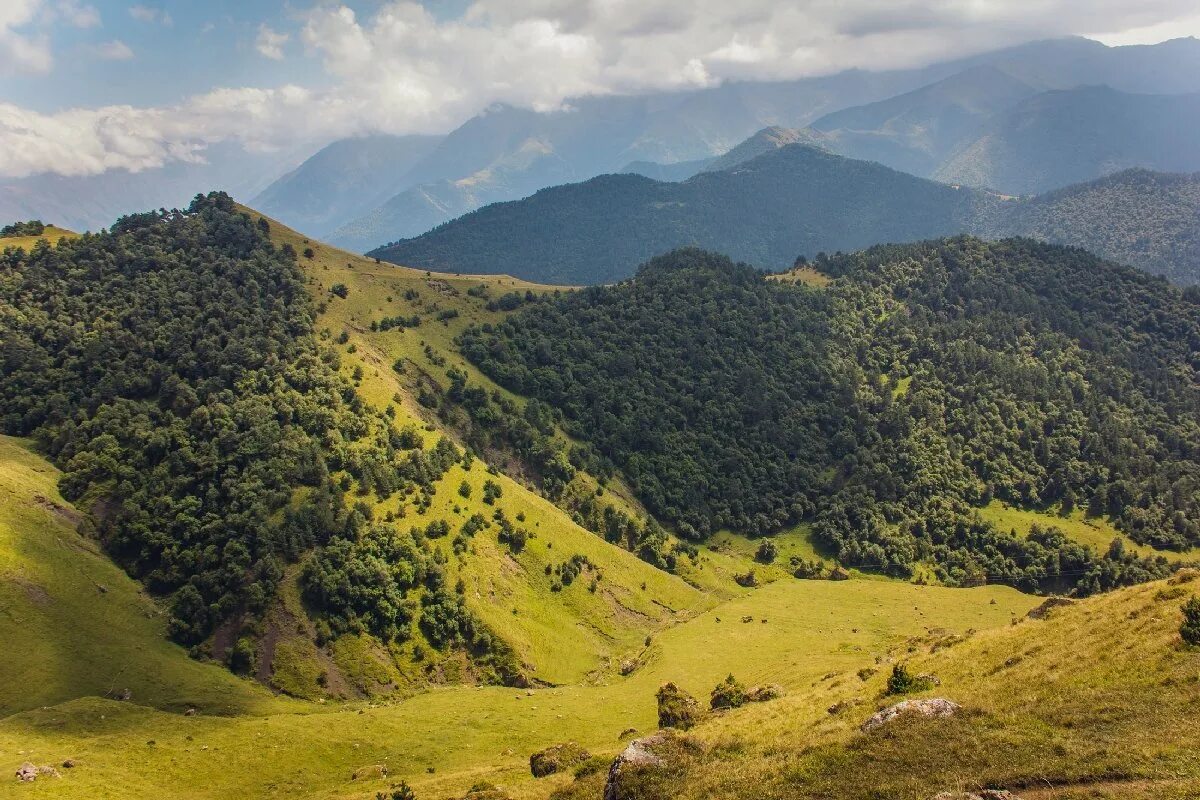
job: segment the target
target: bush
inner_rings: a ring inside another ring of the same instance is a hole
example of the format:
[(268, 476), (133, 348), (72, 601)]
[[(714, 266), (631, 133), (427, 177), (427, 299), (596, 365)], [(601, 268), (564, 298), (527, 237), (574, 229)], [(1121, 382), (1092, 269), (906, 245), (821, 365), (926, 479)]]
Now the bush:
[(416, 800), (415, 792), (411, 788), (406, 782), (401, 782), (400, 784), (392, 786), (390, 790), (376, 793), (376, 800)]
[(1200, 647), (1200, 597), (1193, 595), (1181, 608), (1184, 619), (1180, 629), (1181, 636), (1187, 644)]
[(575, 743), (571, 742), (549, 747), (530, 756), (530, 769), (533, 777), (539, 778), (562, 771), (587, 761), (591, 758), (591, 754)]
[(331, 286), (331, 293), (343, 299), (348, 298), (349, 290), (345, 284), (339, 283)]
[(775, 561), (778, 554), (778, 549), (775, 543), (771, 540), (767, 539), (762, 541), (758, 547), (755, 556), (755, 560), (764, 564), (769, 564)]
[(725, 680), (718, 684), (712, 691), (710, 697), (710, 707), (714, 709), (737, 708), (743, 705), (747, 699), (745, 688), (730, 673)]
[(703, 719), (704, 711), (696, 699), (673, 683), (669, 682), (660, 687), (656, 695), (658, 711), (658, 723), (661, 728), (675, 728), (686, 730), (692, 727)]
[(755, 571), (752, 569), (745, 573), (735, 574), (734, 579), (737, 584), (746, 588), (756, 588), (759, 584)]
[(229, 655), (229, 668), (235, 673), (241, 675), (248, 675), (254, 672), (256, 667), (256, 652), (253, 642), (248, 638), (244, 637), (237, 640)]
[(924, 691), (933, 688), (933, 680), (923, 675), (912, 675), (903, 664), (896, 664), (888, 681), (887, 695), (898, 695)]

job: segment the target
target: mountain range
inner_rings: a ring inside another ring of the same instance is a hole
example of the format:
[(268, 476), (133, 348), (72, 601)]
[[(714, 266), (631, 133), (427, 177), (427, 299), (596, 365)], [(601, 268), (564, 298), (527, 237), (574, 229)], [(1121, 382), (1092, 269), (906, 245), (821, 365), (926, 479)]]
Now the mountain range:
[(602, 176), (583, 183), (545, 189), (524, 200), (490, 205), (418, 237), (372, 251), (371, 256), (412, 266), (469, 273), (504, 272), (535, 280), (573, 284), (607, 283), (630, 276), (635, 267), (658, 252), (695, 244), (774, 271), (791, 266), (799, 255), (812, 259), (822, 252), (849, 251), (879, 243), (912, 241), (965, 232), (993, 237), (1021, 235), (1083, 246), (1102, 255), (1189, 283), (1200, 282), (1200, 264), (1196, 244), (1200, 205), (1197, 201), (1198, 176), (1171, 176), (1135, 170), (1028, 200), (919, 178), (873, 162), (846, 158), (811, 145), (791, 143), (777, 131), (767, 130), (737, 151), (754, 157), (723, 169), (702, 172), (680, 183), (662, 182), (636, 175)]
[[(1000, 160), (1011, 148), (952, 159), (978, 140), (988, 124), (998, 125), (1025, 102), (1042, 93), (1096, 85), (1110, 86), (1116, 94), (1179, 94), (1200, 91), (1200, 42), (1188, 38), (1155, 45), (1111, 48), (1085, 39), (1063, 39), (1031, 44), (919, 69), (879, 73), (855, 72), (795, 81), (730, 83), (717, 88), (656, 96), (585, 98), (570, 102), (563, 111), (540, 114), (504, 106), (490, 109), (449, 134), (436, 149), (393, 186), (394, 195), (364, 215), (347, 220), (330, 235), (336, 244), (359, 251), (415, 235), (486, 204), (524, 197), (542, 188), (613, 172), (633, 172), (671, 181), (689, 177), (763, 127), (812, 128), (805, 135), (844, 155), (873, 160), (926, 177), (953, 176), (989, 158)], [(1136, 140), (1124, 160), (1090, 162), (1061, 182), (1007, 181), (1006, 172), (995, 170), (1001, 191), (1038, 191), (1096, 177), (1127, 165), (1173, 170), (1181, 167), (1139, 158)], [(338, 183), (339, 177), (317, 161), (298, 168), (312, 186)], [(300, 221), (286, 205), (274, 205), (271, 209), (285, 220)], [(1096, 97), (1096, 101), (1119, 107), (1113, 98)], [(976, 174), (989, 178), (993, 173), (976, 166)]]

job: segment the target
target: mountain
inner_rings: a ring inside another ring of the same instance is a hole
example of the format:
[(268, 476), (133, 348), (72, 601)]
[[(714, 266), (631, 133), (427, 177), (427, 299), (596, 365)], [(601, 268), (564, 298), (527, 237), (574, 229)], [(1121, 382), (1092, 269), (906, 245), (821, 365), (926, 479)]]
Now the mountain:
[(1004, 212), (981, 224), (977, 231), (993, 237), (1018, 235), (1082, 247), (1106, 258), (1164, 276), (1179, 284), (1200, 284), (1200, 174), (1182, 175), (1157, 173), (1134, 168), (1094, 181), (1043, 194), (1026, 202), (1003, 204)]
[(765, 128), (706, 164), (703, 171), (708, 172), (716, 172), (729, 170), (762, 155), (793, 144), (800, 144), (818, 148), (826, 148), (826, 139), (819, 133), (810, 129), (792, 129), (773, 126)]
[(992, 65), (971, 68), (946, 79), (914, 91), (872, 104), (848, 109), (822, 117), (811, 126), (826, 136), (830, 150), (852, 157), (877, 161), (900, 170), (927, 177), (970, 135), (994, 114), (1006, 111), (1037, 92), (1033, 88)]
[[(1180, 550), (1200, 546), (1200, 496), (1162, 489), (1200, 474), (1200, 463), (1187, 438), (1200, 420), (1200, 377), (1194, 351), (1200, 327), (1196, 298), (1147, 273), (1103, 261), (1081, 250), (1017, 239), (993, 242), (961, 237), (818, 258), (816, 267), (836, 281), (816, 290), (772, 280), (752, 268), (697, 249), (682, 249), (651, 260), (629, 281), (545, 297), (494, 325), (474, 325), (461, 336), (461, 351), (480, 369), (509, 390), (559, 409), (569, 435), (589, 443), (620, 469), (649, 511), (693, 540), (725, 528), (763, 534), (811, 519), (816, 540), (846, 564), (868, 564), (909, 577), (920, 554), (931, 556), (940, 579), (958, 582), (977, 571), (1020, 587), (1049, 589), (1059, 568), (1066, 579), (1091, 568), (1063, 566), (1077, 558), (1057, 535), (1018, 541), (985, 523), (973, 509), (998, 500), (1016, 506), (1107, 514), (1137, 542)], [(1161, 562), (1128, 563), (1132, 574), (1156, 574)], [(1098, 589), (1093, 574), (1074, 587)], [(1130, 440), (1145, 442), (1145, 451), (1128, 452)]]
[(964, 231), (993, 199), (985, 194), (917, 178), (874, 163), (843, 158), (810, 146), (797, 144), (775, 149), (729, 170), (702, 173), (681, 183), (662, 183), (631, 175), (606, 175), (583, 183), (543, 190), (524, 200), (487, 206), (421, 236), (372, 251), (370, 255), (410, 266), (460, 272), (505, 272), (565, 284), (602, 283), (629, 277), (636, 265), (655, 254), (684, 245), (695, 245), (727, 253), (739, 260), (774, 268), (790, 266), (797, 255), (855, 249), (881, 241), (909, 241)]
[[(1133, 93), (1200, 92), (1200, 42), (1187, 38), (1155, 46), (1109, 47), (1091, 40), (1072, 38), (1039, 42), (918, 69), (883, 72), (850, 71), (831, 76), (779, 82), (733, 82), (709, 89), (647, 96), (572, 99), (564, 110), (542, 114), (504, 106), (493, 108), (462, 125), (397, 186), (397, 196), (333, 233), (333, 242), (359, 251), (420, 233), (484, 204), (521, 198), (544, 187), (615, 172), (631, 172), (677, 181), (687, 169), (669, 173), (627, 166), (638, 161), (673, 164), (717, 157), (764, 127), (801, 128), (841, 110), (880, 102), (946, 81), (944, 85), (883, 108), (869, 108), (865, 113), (878, 127), (866, 127), (868, 119), (854, 119), (859, 126), (840, 131), (847, 156), (887, 159), (895, 150), (897, 168), (933, 170), (924, 148), (945, 146), (988, 109), (999, 111), (1023, 93), (1102, 83)], [(932, 132), (920, 130), (927, 121)]]
[[(574, 284), (604, 283), (628, 277), (637, 264), (658, 252), (686, 245), (701, 245), (770, 270), (788, 267), (796, 257), (965, 232), (991, 238), (1022, 236), (1083, 247), (1108, 258), (1161, 274), (1183, 284), (1200, 283), (1200, 260), (1196, 251), (1197, 209), (1196, 178), (1135, 170), (1029, 199), (1002, 197), (966, 187), (955, 187), (902, 173), (875, 163), (845, 158), (808, 145), (784, 145), (726, 170), (706, 171), (680, 183), (663, 183), (632, 175), (604, 176), (584, 183), (546, 189), (525, 200), (485, 207), (418, 237), (375, 250), (371, 254), (394, 263), (465, 272), (508, 272), (536, 280)], [(787, 141), (777, 132), (765, 132), (731, 154), (757, 152), (765, 143)]]
[(397, 136), (377, 135), (334, 142), (320, 150), (291, 172), (278, 179), (254, 198), (253, 205), (268, 214), (319, 237), (331, 232), (333, 228), (378, 206), (401, 187), (405, 176), (419, 160), (428, 155), (441, 140), (438, 136)]
[(631, 162), (618, 170), (616, 174), (634, 174), (660, 181), (669, 182), (678, 182), (686, 179), (706, 169), (715, 159), (705, 158), (671, 163), (664, 163), (640, 160)]
[(988, 187), (1007, 194), (1035, 194), (1133, 167), (1172, 172), (1200, 171), (1200, 147), (1192, 133), (1200, 123), (1200, 93), (1173, 95), (1129, 94), (1099, 85), (1038, 94), (988, 122), (978, 135), (936, 170), (935, 177), (946, 182)]
[[(133, 799), (282, 796), (595, 797), (632, 731), (657, 729), (656, 695), (665, 684), (739, 705), (740, 684), (765, 703), (705, 714), (664, 772), (624, 770), (618, 791), (644, 796), (731, 795), (930, 796), (947, 787), (1042, 785), (1062, 772), (1080, 792), (1100, 792), (1120, 773), (1182, 797), (1200, 781), (1186, 747), (1195, 665), (1178, 632), (1191, 573), (1050, 609), (1016, 587), (1092, 594), (1167, 574), (1199, 533), (1187, 486), (1193, 474), (1195, 301), (1163, 282), (1058, 246), (955, 239), (823, 259), (821, 290), (690, 251), (658, 259), (622, 285), (566, 292), (504, 276), (442, 274), (381, 264), (323, 244), (214, 192), (179, 213), (131, 215), (102, 234), (0, 251), (0, 426), (0, 476), (0, 640), (21, 642), (3, 662), (15, 679), (0, 686), (0, 750), (17, 754), (15, 767), (67, 798), (112, 795)], [(945, 693), (964, 709), (951, 719), (903, 720), (866, 735), (858, 727), (899, 690), (918, 700)], [(576, 774), (535, 779), (530, 765), (557, 759)], [(1085, 657), (1063, 662), (1052, 645), (1067, 639)], [(941, 686), (892, 680), (934, 672)], [(988, 766), (1001, 740), (1011, 758)]]

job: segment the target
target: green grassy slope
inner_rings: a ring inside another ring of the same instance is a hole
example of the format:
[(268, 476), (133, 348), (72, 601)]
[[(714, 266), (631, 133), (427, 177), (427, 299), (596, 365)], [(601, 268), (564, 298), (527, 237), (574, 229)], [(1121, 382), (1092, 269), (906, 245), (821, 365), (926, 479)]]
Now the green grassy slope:
[(266, 796), (370, 798), (389, 782), (378, 777), (353, 781), (349, 777), (364, 765), (388, 764), (392, 780), (405, 779), (417, 788), (419, 797), (451, 797), (482, 778), (503, 785), (515, 797), (544, 797), (565, 778), (534, 782), (528, 775), (528, 753), (559, 741), (574, 740), (602, 754), (620, 749), (619, 734), (630, 727), (648, 731), (655, 726), (654, 690), (668, 679), (700, 694), (731, 670), (748, 680), (780, 682), (795, 692), (805, 691), (831, 671), (857, 670), (937, 628), (963, 634), (969, 629), (995, 628), (1026, 612), (1037, 600), (1007, 589), (952, 590), (875, 581), (813, 582), (780, 580), (657, 635), (642, 657), (642, 665), (627, 678), (612, 676), (594, 685), (525, 691), (494, 687), (437, 689), (398, 703), (309, 706), (312, 712), (186, 717), (104, 700), (85, 699), (0, 720), (0, 755), (47, 764), (74, 757), (82, 764), (58, 782), (33, 785), (28, 796), (93, 797), (120, 781), (123, 797), (249, 798)]
[[(646, 781), (638, 798), (784, 798), (789, 797), (928, 798), (940, 791), (1004, 787), (1026, 798), (1192, 798), (1200, 788), (1200, 757), (1193, 746), (1194, 706), (1200, 699), (1200, 652), (1182, 647), (1178, 633), (1181, 599), (1200, 588), (1194, 572), (1166, 581), (1125, 589), (1052, 611), (1046, 620), (1023, 619), (1011, 626), (980, 632), (960, 642), (913, 642), (907, 653), (898, 654), (912, 671), (936, 674), (942, 685), (912, 697), (944, 697), (959, 703), (963, 710), (950, 719), (902, 719), (869, 734), (858, 728), (874, 711), (902, 698), (883, 696), (889, 669), (864, 679), (844, 672), (777, 701), (728, 712), (693, 732), (706, 751), (675, 764), (671, 774)], [(562, 797), (598, 798), (598, 779), (590, 779), (568, 789)]]
[(95, 543), (75, 532), (80, 514), (57, 493), (57, 470), (31, 451), (27, 442), (0, 436), (0, 642), (5, 643), (0, 669), (0, 716), (85, 695), (114, 696), (128, 689), (134, 703), (178, 712), (193, 706), (207, 713), (230, 713), (286, 707), (254, 684), (237, 678), (223, 668), (190, 660), (182, 648), (165, 640), (165, 618), (156, 604), (99, 550)]
[(40, 236), (20, 236), (0, 237), (0, 250), (10, 247), (27, 249), (33, 246), (40, 240), (45, 240), (53, 245), (63, 238), (76, 238), (80, 235), (73, 231), (53, 225), (47, 225)]
[[(468, 606), (516, 650), (533, 679), (554, 684), (578, 681), (595, 672), (614, 672), (622, 659), (649, 635), (712, 606), (717, 599), (741, 592), (730, 576), (745, 567), (737, 561), (683, 571), (689, 582), (656, 569), (576, 524), (569, 515), (503, 471), (490, 473), (484, 460), (476, 459), (468, 472), (456, 465), (437, 483), (432, 505), (424, 512), (399, 497), (377, 506), (380, 513), (405, 513), (398, 524), (423, 526), (440, 518), (450, 523), (451, 536), (436, 542), (453, 566), (451, 582), (464, 580)], [(446, 371), (451, 365), (467, 373), (471, 381), (512, 398), (458, 355), (452, 340), (468, 325), (500, 320), (505, 312), (488, 311), (487, 301), (510, 291), (547, 292), (555, 289), (501, 276), (445, 275), (384, 264), (319, 243), (270, 219), (273, 240), (294, 247), (317, 297), (326, 301), (316, 328), (349, 336), (341, 349), (345, 373), (361, 369), (360, 393), (370, 404), (393, 410), (397, 427), (415, 426), (430, 443), (449, 431), (433, 412), (416, 402), (422, 385), (447, 386)], [(494, 530), (473, 536), (471, 551), (455, 558), (450, 539), (474, 513), (491, 520), (497, 508), (536, 535), (522, 552), (515, 556), (497, 542)], [(575, 555), (586, 556), (595, 568), (561, 591), (551, 591), (552, 578), (544, 573)], [(420, 326), (372, 332), (370, 322), (388, 316), (415, 316), (423, 318)], [(605, 499), (636, 514), (639, 507), (619, 481), (608, 482)], [(493, 505), (484, 504), (482, 486), (487, 479), (500, 484), (504, 495)], [(582, 473), (575, 478), (582, 492), (595, 492), (595, 480)], [(339, 282), (350, 289), (345, 299), (329, 295), (328, 289)], [(603, 574), (595, 593), (587, 588), (595, 574)], [(469, 499), (459, 494), (463, 481), (472, 487)], [(493, 464), (515, 474), (514, 465), (502, 461)], [(458, 316), (438, 321), (438, 313), (456, 311)], [(400, 654), (400, 666), (411, 660), (410, 650)], [(308, 694), (319, 697), (321, 689), (309, 683)], [(402, 375), (392, 368), (398, 360), (406, 366)], [(483, 296), (468, 294), (483, 287)], [(309, 669), (311, 682), (320, 673)]]

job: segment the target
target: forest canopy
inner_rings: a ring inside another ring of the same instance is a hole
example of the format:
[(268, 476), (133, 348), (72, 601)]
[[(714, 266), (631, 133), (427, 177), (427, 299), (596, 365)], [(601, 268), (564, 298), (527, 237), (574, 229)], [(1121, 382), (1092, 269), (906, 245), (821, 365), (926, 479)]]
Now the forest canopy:
[(462, 336), (462, 352), (504, 386), (562, 409), (571, 434), (590, 441), (623, 470), (648, 508), (687, 536), (701, 538), (721, 526), (762, 534), (805, 518), (841, 561), (909, 575), (918, 561), (934, 560), (945, 579), (964, 584), (982, 575), (1034, 589), (1067, 577), (1089, 591), (1155, 574), (1165, 566), (1114, 551), (1101, 559), (1052, 530), (1022, 539), (983, 524), (973, 509), (997, 498), (1027, 508), (1081, 509), (1109, 517), (1136, 541), (1180, 549), (1200, 544), (1200, 315), (1195, 304), (1165, 281), (1102, 261), (1080, 250), (1011, 239), (991, 244), (965, 237), (821, 259), (819, 269), (839, 279), (824, 290), (783, 284), (721, 256), (687, 249), (651, 260), (628, 282), (574, 292), (521, 310), (498, 325), (473, 327)]

